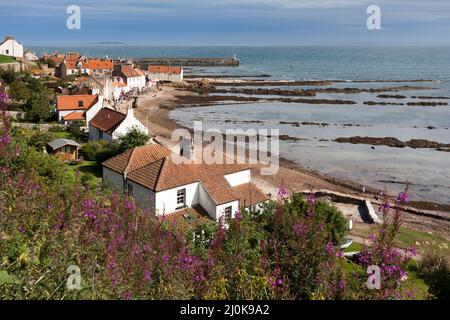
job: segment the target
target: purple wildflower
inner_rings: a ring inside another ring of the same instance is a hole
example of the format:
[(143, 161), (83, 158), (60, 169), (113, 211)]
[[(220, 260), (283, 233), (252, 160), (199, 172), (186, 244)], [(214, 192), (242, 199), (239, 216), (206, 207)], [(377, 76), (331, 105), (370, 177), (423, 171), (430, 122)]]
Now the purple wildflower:
[(399, 202), (404, 204), (410, 201), (410, 197), (408, 193), (407, 192), (407, 191), (403, 192), (400, 192), (397, 198), (397, 199)]

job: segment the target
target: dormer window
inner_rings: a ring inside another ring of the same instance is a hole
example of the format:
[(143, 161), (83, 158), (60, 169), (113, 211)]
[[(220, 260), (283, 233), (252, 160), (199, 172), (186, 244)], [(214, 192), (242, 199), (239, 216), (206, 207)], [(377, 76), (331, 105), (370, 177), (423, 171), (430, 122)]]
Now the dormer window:
[(83, 108), (84, 106), (84, 105), (83, 101), (78, 101), (78, 106), (79, 108)]

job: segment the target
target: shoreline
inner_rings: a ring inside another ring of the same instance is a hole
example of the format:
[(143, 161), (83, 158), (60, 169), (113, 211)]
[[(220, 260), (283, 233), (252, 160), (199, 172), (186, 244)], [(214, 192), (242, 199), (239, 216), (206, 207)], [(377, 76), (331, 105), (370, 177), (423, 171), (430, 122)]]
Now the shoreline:
[[(263, 186), (263, 189), (269, 193), (273, 194), (283, 180), (287, 187), (294, 192), (298, 192), (309, 189), (319, 190), (323, 189), (376, 200), (379, 196), (379, 189), (365, 186), (365, 192), (363, 192), (363, 185), (354, 181), (330, 176), (317, 171), (308, 169), (293, 161), (280, 157), (279, 165), (280, 169), (276, 176), (260, 176), (258, 166), (252, 166), (252, 173)], [(183, 90), (175, 86), (163, 86), (161, 91), (141, 96), (138, 101), (138, 107), (135, 111), (136, 116), (149, 130), (150, 134), (158, 141), (165, 145), (170, 145), (170, 139), (172, 131), (178, 128), (183, 128), (191, 131), (191, 128), (183, 126), (170, 118), (169, 114), (171, 110), (178, 108), (186, 108), (198, 106), (195, 102), (191, 105), (184, 103), (180, 103), (180, 99), (177, 96), (183, 97), (194, 96), (195, 92), (187, 89)], [(425, 201), (413, 201), (410, 206), (421, 210), (429, 210), (450, 213), (450, 204), (444, 204)]]

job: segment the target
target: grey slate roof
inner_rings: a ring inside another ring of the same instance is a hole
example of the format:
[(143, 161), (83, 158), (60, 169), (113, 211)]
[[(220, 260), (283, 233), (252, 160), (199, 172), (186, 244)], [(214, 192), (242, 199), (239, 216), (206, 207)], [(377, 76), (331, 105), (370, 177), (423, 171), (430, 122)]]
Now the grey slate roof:
[(72, 140), (63, 138), (58, 138), (60, 139), (56, 139), (48, 143), (48, 147), (49, 146), (54, 150), (58, 149), (64, 146), (69, 145), (79, 147), (81, 147), (82, 146), (78, 143)]

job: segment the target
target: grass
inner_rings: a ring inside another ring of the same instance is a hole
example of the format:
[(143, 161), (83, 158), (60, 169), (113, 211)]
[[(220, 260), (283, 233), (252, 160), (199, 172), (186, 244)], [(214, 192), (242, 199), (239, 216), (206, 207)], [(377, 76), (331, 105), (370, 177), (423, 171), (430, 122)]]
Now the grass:
[(86, 183), (93, 187), (97, 187), (101, 184), (102, 172), (101, 166), (100, 168), (95, 161), (83, 161), (76, 164), (68, 164), (68, 167), (75, 176), (77, 169), (80, 173), (80, 178), (83, 183)]
[[(420, 231), (413, 230), (403, 227), (402, 227), (397, 237), (396, 242), (396, 246), (400, 248), (410, 248), (415, 246), (420, 253), (425, 252), (429, 250), (436, 250), (442, 252), (445, 256), (450, 258), (450, 241), (436, 234)], [(353, 229), (350, 234), (364, 238), (366, 238), (371, 234), (377, 233), (377, 226), (368, 227), (363, 225), (355, 225)]]
[(363, 245), (354, 241), (348, 248), (344, 249), (344, 252), (354, 252), (361, 251), (361, 250), (363, 247)]
[(15, 62), (15, 59), (9, 56), (4, 55), (0, 55), (0, 63), (10, 63)]

